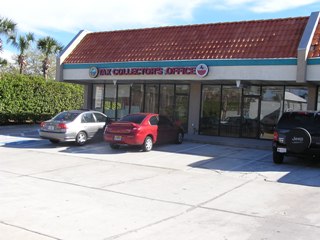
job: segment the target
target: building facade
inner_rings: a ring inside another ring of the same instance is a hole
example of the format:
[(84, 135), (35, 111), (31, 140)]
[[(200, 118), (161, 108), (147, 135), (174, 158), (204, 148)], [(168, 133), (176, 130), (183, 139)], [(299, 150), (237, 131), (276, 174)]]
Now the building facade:
[(129, 113), (142, 112), (154, 112), (167, 115), (172, 119), (181, 123), (186, 132), (193, 134), (254, 138), (271, 138), (274, 125), (284, 111), (299, 110), (314, 110), (320, 108), (318, 101), (320, 77), (320, 35), (319, 12), (315, 12), (306, 17), (195, 25), (101, 32), (93, 32), (81, 31), (70, 43), (58, 57), (57, 66), (57, 79), (61, 81), (83, 84), (85, 88), (85, 107), (103, 112), (115, 120)]

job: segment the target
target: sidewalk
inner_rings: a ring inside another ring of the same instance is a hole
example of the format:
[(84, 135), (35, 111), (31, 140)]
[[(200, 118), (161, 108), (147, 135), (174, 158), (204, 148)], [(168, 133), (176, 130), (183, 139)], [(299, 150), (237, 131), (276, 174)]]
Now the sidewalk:
[(272, 148), (272, 141), (270, 140), (264, 139), (260, 139), (238, 138), (227, 137), (215, 136), (198, 135), (194, 134), (185, 134), (184, 140), (187, 141), (199, 143), (211, 144), (220, 145), (225, 145), (234, 147), (247, 148), (251, 148), (265, 150), (271, 150)]

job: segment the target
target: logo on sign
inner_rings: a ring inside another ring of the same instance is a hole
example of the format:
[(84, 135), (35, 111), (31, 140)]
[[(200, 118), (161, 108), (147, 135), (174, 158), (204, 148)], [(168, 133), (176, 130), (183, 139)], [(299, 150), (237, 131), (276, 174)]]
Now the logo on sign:
[(99, 72), (97, 68), (98, 67), (91, 67), (89, 70), (89, 76), (92, 78), (96, 78), (97, 77)]
[(208, 66), (205, 64), (199, 64), (196, 68), (196, 72), (197, 76), (202, 78), (206, 76), (207, 76), (207, 75), (209, 71)]

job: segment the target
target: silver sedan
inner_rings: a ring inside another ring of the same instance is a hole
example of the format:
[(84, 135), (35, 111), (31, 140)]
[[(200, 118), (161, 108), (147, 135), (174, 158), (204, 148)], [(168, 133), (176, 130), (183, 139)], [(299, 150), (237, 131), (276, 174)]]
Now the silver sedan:
[(87, 140), (92, 138), (96, 136), (102, 136), (104, 127), (108, 123), (109, 119), (106, 115), (100, 112), (94, 111), (74, 110), (69, 111), (65, 111), (60, 113), (51, 119), (47, 121), (41, 122), (39, 134), (41, 138), (50, 140), (53, 143), (72, 141), (74, 141), (79, 145), (85, 144)]

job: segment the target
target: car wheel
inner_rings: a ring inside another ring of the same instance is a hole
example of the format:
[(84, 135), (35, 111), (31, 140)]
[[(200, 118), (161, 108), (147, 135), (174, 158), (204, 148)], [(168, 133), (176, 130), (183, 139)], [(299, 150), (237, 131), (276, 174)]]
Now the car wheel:
[(304, 151), (308, 148), (310, 147), (311, 141), (311, 136), (309, 132), (306, 129), (302, 128), (297, 128), (290, 130), (291, 131), (286, 134), (286, 141), (287, 147), (290, 152), (296, 153), (300, 153)]
[(109, 145), (111, 149), (119, 149), (120, 147), (120, 146), (116, 144), (110, 143)]
[(151, 150), (153, 146), (153, 142), (151, 137), (149, 136), (147, 136), (144, 141), (142, 148), (143, 151), (146, 152), (151, 151)]
[(284, 158), (284, 154), (280, 153), (279, 153), (275, 150), (273, 150), (273, 161), (275, 164), (279, 164), (283, 163)]
[(183, 132), (179, 132), (177, 135), (176, 142), (177, 144), (181, 144), (183, 141), (184, 136)]
[(54, 139), (50, 139), (49, 141), (54, 144), (56, 144), (60, 142), (59, 140)]
[(83, 131), (82, 131), (78, 133), (76, 137), (76, 143), (80, 146), (84, 145), (86, 143), (87, 139), (87, 134)]

